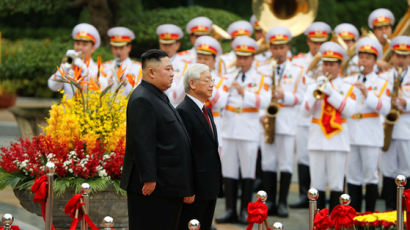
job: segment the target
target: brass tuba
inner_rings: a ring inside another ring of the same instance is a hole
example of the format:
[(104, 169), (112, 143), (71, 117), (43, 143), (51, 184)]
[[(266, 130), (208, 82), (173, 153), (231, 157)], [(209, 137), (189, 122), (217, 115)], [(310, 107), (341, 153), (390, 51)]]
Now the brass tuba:
[[(277, 101), (273, 96), (269, 105), (266, 110), (266, 117), (264, 121), (264, 126), (265, 142), (270, 144), (274, 143), (275, 137), (276, 116), (279, 113), (280, 107)], [(273, 93), (276, 89), (276, 62), (277, 61), (273, 60), (274, 63), (272, 69), (273, 67), (272, 76), (271, 90)]]
[(304, 32), (307, 27), (313, 22), (316, 16), (318, 7), (318, 0), (253, 0), (252, 3), (253, 12), (257, 19), (259, 24), (264, 31), (268, 31), (270, 29), (275, 26), (282, 26), (287, 27), (290, 31), (293, 37), (295, 37), (300, 34)]
[(231, 39), (231, 37), (227, 31), (226, 31), (219, 26), (215, 24), (212, 24), (212, 29), (211, 36), (216, 39), (219, 40), (227, 40)]
[[(289, 29), (293, 37), (295, 37), (304, 32), (307, 27), (313, 22), (316, 16), (318, 7), (318, 0), (253, 0), (252, 3), (253, 12), (257, 19), (259, 24), (265, 33), (275, 26), (283, 26)], [(269, 49), (269, 42), (265, 41), (265, 37), (257, 41), (259, 49), (255, 53), (261, 53)]]
[(392, 138), (392, 134), (394, 126), (395, 123), (399, 120), (400, 116), (400, 111), (398, 107), (393, 105), (393, 100), (398, 96), (399, 92), (401, 77), (403, 70), (400, 66), (398, 69), (396, 78), (394, 80), (393, 90), (391, 98), (391, 109), (385, 118), (384, 131), (384, 144), (382, 148), (382, 149), (385, 153), (389, 148), (391, 143)]

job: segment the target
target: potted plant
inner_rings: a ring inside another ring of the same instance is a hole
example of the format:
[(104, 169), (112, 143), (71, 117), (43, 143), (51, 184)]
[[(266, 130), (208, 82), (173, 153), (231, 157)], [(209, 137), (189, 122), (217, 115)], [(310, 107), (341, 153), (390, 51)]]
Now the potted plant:
[(64, 82), (72, 84), (76, 89), (76, 95), (69, 99), (63, 97), (61, 103), (53, 105), (46, 120), (46, 125), (42, 128), (45, 133), (29, 139), (21, 139), (7, 147), (0, 148), (0, 189), (10, 185), (13, 189), (16, 196), (20, 201), (23, 207), (29, 211), (41, 215), (40, 204), (32, 202), (34, 195), (30, 193), (30, 188), (34, 182), (35, 178), (44, 175), (45, 165), (48, 161), (54, 162), (56, 166), (54, 185), (55, 198), (54, 203), (56, 207), (53, 216), (55, 229), (69, 229), (72, 220), (64, 214), (63, 209), (68, 200), (75, 194), (79, 193), (81, 184), (85, 182), (89, 183), (91, 187), (90, 198), (90, 216), (94, 223), (100, 223), (103, 217), (109, 215), (114, 217), (117, 229), (126, 229), (128, 224), (128, 218), (125, 193), (119, 186), (125, 147), (126, 110), (127, 98), (119, 93), (121, 85), (116, 89), (110, 90), (111, 86), (101, 90), (96, 80), (85, 81), (79, 76), (80, 70), (76, 70), (73, 78), (62, 72)]
[(0, 108), (7, 108), (12, 106), (15, 104), (17, 96), (16, 91), (17, 91), (17, 87), (16, 83), (10, 80), (1, 80), (0, 83)]

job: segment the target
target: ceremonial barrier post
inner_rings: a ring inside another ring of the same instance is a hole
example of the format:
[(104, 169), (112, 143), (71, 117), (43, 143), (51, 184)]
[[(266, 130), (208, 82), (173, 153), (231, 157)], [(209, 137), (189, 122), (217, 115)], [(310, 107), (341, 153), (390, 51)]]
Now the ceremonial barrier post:
[(55, 170), (55, 164), (52, 162), (47, 162), (46, 167), (46, 173), (48, 185), (47, 187), (48, 191), (47, 201), (46, 203), (45, 222), (45, 229), (48, 230), (52, 230), (53, 222), (53, 181)]
[[(264, 203), (265, 203), (268, 197), (266, 192), (262, 190), (258, 191), (256, 195), (257, 199), (259, 199)], [(269, 225), (266, 219), (264, 222), (264, 224), (267, 230), (269, 227)], [(258, 230), (263, 230), (263, 224), (258, 224)]]
[(14, 221), (14, 217), (11, 214), (7, 213), (2, 216), (2, 225), (4, 226), (4, 230), (11, 230), (11, 225), (12, 225)]
[[(82, 201), (84, 202), (83, 211), (84, 214), (88, 214), (89, 212), (89, 198), (90, 186), (88, 183), (84, 183), (81, 185), (82, 191), (81, 190), (82, 196)], [(85, 218), (83, 216), (83, 219), (81, 221), (81, 230), (87, 230), (88, 228)]]
[[(340, 206), (341, 205), (350, 205), (351, 201), (351, 199), (350, 195), (346, 194), (342, 194), (339, 199)], [(342, 230), (346, 229), (345, 228), (343, 225)]]
[(404, 186), (406, 185), (407, 181), (406, 182), (406, 177), (402, 175), (398, 175), (395, 179), (395, 182), (397, 186), (397, 192), (396, 197), (397, 195), (396, 207), (397, 211), (396, 228), (398, 230), (403, 230), (404, 228), (404, 223), (403, 204), (403, 198)]
[(200, 230), (200, 223), (197, 219), (193, 219), (189, 221), (188, 225), (188, 229), (191, 230)]
[(102, 230), (112, 230), (112, 227), (114, 227), (114, 221), (112, 217), (111, 216), (107, 216), (105, 217), (104, 218), (102, 224), (104, 229)]
[(314, 220), (317, 210), (317, 200), (319, 196), (318, 190), (314, 188), (310, 188), (307, 195), (308, 196), (309, 204), (309, 230), (313, 230), (314, 226)]
[(272, 230), (283, 230), (284, 228), (283, 224), (279, 222), (275, 222), (272, 226)]

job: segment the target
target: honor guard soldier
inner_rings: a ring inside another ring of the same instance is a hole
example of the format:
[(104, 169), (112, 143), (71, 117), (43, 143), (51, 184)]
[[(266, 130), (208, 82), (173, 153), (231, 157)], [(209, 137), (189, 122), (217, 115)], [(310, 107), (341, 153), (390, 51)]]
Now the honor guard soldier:
[(318, 208), (322, 210), (325, 206), (326, 197), (325, 192), (328, 184), (330, 192), (330, 212), (339, 202), (339, 198), (343, 190), (346, 157), (350, 150), (349, 133), (346, 119), (354, 115), (356, 103), (352, 98), (354, 86), (345, 82), (339, 74), (341, 70), (341, 63), (346, 56), (345, 50), (339, 45), (333, 42), (327, 42), (321, 45), (319, 52), (322, 54), (322, 73), (327, 76), (319, 76), (316, 80), (316, 84), (310, 84), (306, 91), (304, 100), (301, 106), (302, 112), (307, 116), (313, 115), (312, 122), (309, 131), (309, 137), (308, 144), (310, 163), (311, 187), (318, 189), (319, 193)]
[[(270, 43), (270, 51), (275, 60), (272, 60), (270, 64), (262, 66), (258, 69), (262, 74), (271, 75), (274, 71), (275, 86), (276, 90), (272, 90), (272, 101), (270, 106), (275, 106), (280, 109), (276, 117), (274, 133), (270, 135), (275, 135), (273, 143), (267, 143), (263, 137), (261, 145), (262, 163), (262, 181), (264, 189), (268, 195), (267, 203), (269, 210), (269, 214), (276, 214), (280, 217), (288, 217), (287, 199), (292, 175), (295, 138), (297, 125), (296, 121), (298, 111), (296, 106), (303, 100), (303, 88), (298, 86), (302, 85), (303, 68), (292, 64), (287, 57), (287, 53), (290, 48), (289, 43), (292, 38), (290, 31), (284, 27), (278, 26), (269, 30), (266, 35), (266, 41)], [(276, 207), (277, 171), (280, 171), (280, 186), (278, 207)], [(264, 111), (261, 121), (263, 126), (267, 117)]]
[[(252, 26), (249, 22), (242, 20), (234, 22), (228, 27), (227, 31), (231, 37), (232, 41), (232, 43), (234, 39), (239, 36), (246, 36), (251, 37), (253, 33), (253, 28)], [(236, 55), (234, 51), (235, 50), (233, 50), (228, 53), (222, 55), (221, 58), (226, 67), (225, 73), (230, 73), (234, 71), (236, 67)], [(218, 70), (218, 72), (223, 73), (222, 70)]]
[(193, 46), (191, 49), (183, 51), (178, 53), (182, 58), (183, 59), (189, 61), (194, 61), (196, 57), (195, 44), (196, 39), (200, 37), (200, 36), (211, 35), (212, 27), (213, 22), (207, 17), (202, 16), (200, 17), (196, 17), (189, 21), (186, 27), (186, 31), (189, 35), (190, 41), (191, 42)]
[(180, 65), (186, 68), (189, 62), (185, 60), (179, 55), (176, 54), (180, 47), (180, 40), (183, 36), (183, 32), (178, 26), (171, 24), (164, 24), (157, 27), (156, 31), (159, 38), (159, 46), (161, 50), (165, 51), (168, 55), (170, 59), (174, 69), (175, 74), (173, 80), (171, 87), (167, 90), (165, 92), (169, 98), (172, 105), (177, 106), (183, 99), (185, 95), (182, 79), (183, 79), (183, 74), (185, 69), (180, 69)]
[[(369, 15), (368, 20), (368, 25), (372, 30), (377, 39), (382, 46), (385, 51), (388, 46), (388, 42), (391, 38), (392, 34), (393, 26), (395, 22), (395, 18), (393, 14), (390, 10), (384, 8), (380, 8), (375, 10)], [(390, 69), (391, 65), (386, 62), (382, 60), (379, 60), (376, 69), (376, 73), (384, 72)]]
[[(298, 170), (299, 192), (300, 199), (295, 203), (288, 205), (292, 208), (308, 208), (308, 200), (306, 195), (310, 187), (309, 158), (308, 143), (309, 131), (309, 127), (311, 123), (311, 118), (302, 116), (300, 113), (297, 119), (296, 146), (297, 164)], [(321, 62), (316, 68), (312, 70), (312, 73), (306, 73), (307, 70), (314, 57), (318, 52), (321, 45), (328, 40), (331, 29), (329, 25), (323, 22), (314, 22), (306, 29), (304, 33), (307, 37), (307, 44), (309, 48), (309, 52), (306, 54), (300, 54), (292, 58), (292, 61), (295, 65), (302, 66), (305, 72), (305, 76), (302, 82), (304, 86), (303, 88), (306, 89), (306, 85), (312, 80), (309, 76), (320, 75)]]
[[(395, 177), (400, 174), (406, 176), (408, 181), (410, 178), (410, 103), (410, 73), (409, 69), (410, 63), (410, 36), (398, 36), (392, 40), (390, 46), (393, 52), (392, 54), (391, 61), (394, 67), (389, 71), (381, 74), (381, 76), (389, 80), (391, 84), (390, 89), (391, 95), (395, 94), (393, 88), (394, 80), (400, 77), (397, 97), (392, 98), (392, 107), (394, 106), (398, 108), (400, 113), (398, 121), (394, 125), (391, 137), (391, 144), (387, 151), (382, 153), (382, 162), (381, 166), (383, 174), (383, 196), (386, 202), (386, 210), (392, 210), (396, 208), (396, 190)], [(402, 68), (402, 74), (398, 77), (398, 68)], [(407, 188), (409, 187), (409, 183), (407, 183)]]
[[(359, 32), (355, 26), (349, 23), (344, 23), (337, 25), (334, 30), (334, 33), (342, 39), (347, 46), (347, 50), (348, 49), (354, 45), (355, 43), (359, 38)], [(348, 68), (346, 71), (346, 75), (350, 75), (354, 73), (358, 73), (359, 71), (358, 64), (358, 58), (356, 54), (349, 62), (348, 64)]]
[[(115, 59), (104, 63), (103, 68), (103, 75), (107, 78), (109, 83), (113, 83), (112, 90), (115, 90), (122, 80), (124, 83), (123, 90), (123, 94), (126, 96), (139, 84), (142, 78), (142, 69), (140, 63), (132, 60), (129, 57), (132, 48), (131, 43), (135, 36), (133, 32), (127, 28), (123, 27), (116, 27), (109, 29), (107, 33), (110, 38), (111, 49)], [(122, 76), (117, 76), (117, 72), (120, 68), (125, 71)]]
[(259, 39), (264, 39), (264, 33), (262, 28), (261, 28), (255, 15), (252, 15), (250, 19), (250, 22), (253, 27), (254, 31), (254, 36), (256, 41), (261, 40)]
[(222, 171), (224, 183), (226, 204), (226, 212), (220, 217), (215, 219), (217, 223), (232, 223), (238, 221), (236, 206), (237, 198), (239, 171), (241, 176), (242, 193), (239, 222), (247, 225), (247, 207), (252, 198), (253, 187), (255, 175), (256, 164), (258, 145), (260, 135), (259, 116), (259, 111), (266, 108), (269, 103), (270, 96), (269, 89), (269, 81), (264, 82), (269, 79), (258, 73), (253, 67), (254, 56), (258, 47), (255, 40), (247, 36), (241, 36), (234, 39), (232, 44), (237, 59), (236, 64), (238, 68), (236, 72), (229, 90), (229, 95), (227, 104), (223, 113), (222, 128), (223, 147), (221, 156), (222, 166)]
[(380, 8), (375, 10), (369, 15), (368, 20), (368, 24), (369, 28), (371, 28), (377, 39), (381, 44), (383, 48), (388, 42), (388, 39), (390, 39), (392, 35), (392, 31), (395, 20), (395, 18), (393, 14), (390, 10), (384, 8)]
[(356, 51), (358, 58), (358, 65), (363, 70), (344, 79), (356, 87), (353, 93), (356, 103), (356, 110), (354, 115), (348, 121), (351, 148), (348, 156), (346, 177), (348, 193), (351, 197), (351, 205), (357, 212), (361, 212), (362, 208), (362, 185), (365, 185), (366, 191), (365, 196), (366, 212), (374, 212), (375, 208), (376, 200), (378, 196), (378, 166), (380, 147), (383, 146), (383, 126), (381, 118), (385, 116), (390, 109), (390, 99), (386, 93), (387, 91), (388, 81), (379, 77), (374, 71), (374, 67), (378, 59), (382, 58), (383, 52), (382, 47), (378, 41), (370, 37), (366, 37), (359, 40), (356, 47)]
[(72, 32), (72, 37), (74, 41), (74, 50), (68, 50), (66, 53), (66, 59), (71, 60), (61, 64), (60, 66), (60, 70), (53, 74), (48, 80), (48, 85), (51, 90), (55, 91), (64, 90), (64, 94), (69, 98), (73, 96), (76, 90), (71, 84), (57, 81), (63, 79), (62, 72), (72, 77), (73, 77), (75, 69), (81, 70), (80, 77), (85, 81), (90, 81), (88, 80), (96, 81), (102, 86), (106, 86), (107, 82), (104, 78), (100, 78), (97, 80), (98, 68), (91, 57), (96, 48), (100, 47), (100, 35), (95, 27), (86, 23), (82, 23), (75, 26)]
[[(195, 43), (196, 59), (196, 63), (204, 64), (208, 66), (211, 72), (212, 77), (214, 81), (214, 89), (212, 95), (206, 103), (211, 110), (214, 118), (215, 125), (219, 134), (222, 134), (222, 119), (221, 114), (226, 105), (229, 93), (229, 89), (230, 83), (229, 79), (220, 74), (217, 73), (215, 66), (216, 61), (218, 56), (222, 53), (222, 49), (218, 41), (212, 37), (208, 36), (202, 36), (197, 39)], [(218, 135), (219, 149), (221, 152), (222, 144), (222, 135)]]

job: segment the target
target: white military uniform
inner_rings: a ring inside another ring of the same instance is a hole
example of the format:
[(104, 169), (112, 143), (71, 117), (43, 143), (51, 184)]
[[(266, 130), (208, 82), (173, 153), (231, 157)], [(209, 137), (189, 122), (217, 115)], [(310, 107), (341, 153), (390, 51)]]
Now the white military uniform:
[[(307, 147), (308, 145), (308, 139), (309, 127), (311, 123), (311, 117), (306, 117), (299, 113), (297, 120), (296, 146), (297, 163), (305, 166), (309, 166), (309, 152)], [(316, 76), (320, 75), (322, 62), (319, 62), (317, 68), (307, 75), (307, 70), (314, 57), (311, 52), (304, 54), (302, 53), (292, 58), (292, 62), (296, 65), (303, 67), (305, 76), (302, 81), (303, 85), (303, 89), (306, 90), (307, 84), (312, 82), (310, 75), (311, 76)], [(314, 22), (305, 30), (304, 34), (310, 39), (314, 41), (322, 42), (327, 40), (331, 29), (329, 25), (323, 22)]]
[[(393, 178), (400, 174), (410, 178), (410, 151), (409, 153), (410, 145), (410, 77), (410, 66), (408, 66), (406, 70), (404, 70), (401, 76), (402, 80), (399, 92), (399, 97), (406, 99), (406, 106), (403, 110), (398, 121), (394, 125), (391, 144), (387, 152), (383, 152), (381, 160), (382, 160), (381, 169), (382, 167), (383, 176)], [(397, 75), (397, 71), (393, 69), (380, 75), (382, 77), (390, 81), (390, 92), (392, 92), (393, 84), (393, 80)]]
[[(184, 100), (185, 93), (182, 81), (183, 75), (186, 68), (190, 61), (184, 59), (185, 55), (177, 53), (171, 57), (169, 57), (174, 69), (174, 76), (173, 81), (171, 87), (164, 92), (168, 97), (172, 105), (175, 107)], [(164, 24), (157, 27), (156, 32), (159, 38), (159, 44), (172, 44), (178, 41), (183, 38), (183, 31), (177, 26), (173, 24)]]
[[(90, 41), (94, 43), (94, 48), (98, 48), (100, 45), (100, 36), (96, 28), (90, 24), (84, 23), (76, 25), (73, 29), (72, 34), (72, 38), (75, 40)], [(81, 72), (80, 77), (82, 77), (82, 81), (97, 81), (98, 67), (90, 57), (86, 60), (82, 60), (79, 58), (75, 58), (73, 62), (73, 67), (81, 68)], [(56, 81), (57, 80), (61, 80), (62, 78), (60, 71), (56, 71), (48, 80), (48, 85), (51, 90), (56, 91), (63, 90), (67, 98), (71, 98), (74, 94), (76, 90), (76, 88), (70, 84)], [(74, 76), (74, 69), (64, 64), (60, 65), (60, 70), (72, 77)], [(101, 85), (107, 85), (105, 78), (99, 78), (98, 83)], [(69, 50), (66, 54), (76, 52), (73, 50)]]
[[(275, 140), (273, 144), (266, 143), (264, 137), (261, 141), (262, 167), (262, 171), (275, 172), (279, 170), (281, 172), (292, 173), (293, 165), (293, 158), (296, 130), (297, 106), (303, 99), (303, 88), (298, 86), (302, 85), (303, 72), (303, 68), (294, 65), (285, 57), (286, 58), (284, 62), (276, 65), (272, 62), (268, 65), (261, 66), (258, 70), (266, 75), (272, 75), (273, 71), (275, 71), (275, 85), (277, 89), (282, 89), (284, 94), (284, 98), (279, 100), (280, 111), (276, 117), (275, 134)], [(288, 44), (292, 38), (290, 31), (284, 27), (278, 26), (271, 29), (267, 32), (265, 40), (273, 45)], [(264, 116), (267, 112), (263, 111), (260, 115)]]
[(111, 60), (103, 64), (103, 75), (108, 79), (108, 84), (113, 83), (111, 90), (115, 90), (118, 86), (120, 82), (117, 75), (117, 71), (121, 65), (121, 69), (124, 70), (122, 77), (126, 79), (125, 83), (122, 89), (123, 89), (122, 94), (126, 96), (130, 94), (135, 87), (139, 85), (142, 79), (142, 72), (141, 63), (134, 61), (129, 58), (127, 58), (121, 62), (118, 60)]
[[(311, 186), (321, 191), (326, 191), (326, 185), (333, 192), (341, 192), (343, 188), (343, 183), (345, 168), (346, 157), (350, 149), (349, 133), (346, 118), (351, 117), (355, 111), (355, 102), (351, 97), (354, 87), (350, 84), (346, 83), (341, 76), (338, 76), (326, 84), (327, 89), (325, 99), (316, 100), (313, 93), (321, 82), (309, 85), (306, 91), (304, 101), (301, 108), (304, 114), (308, 116), (312, 114), (312, 123), (309, 130), (309, 136), (308, 145), (310, 161)], [(340, 46), (333, 42), (326, 42), (319, 48), (323, 58), (334, 58), (337, 54), (340, 61), (346, 56), (344, 50)]]
[(346, 78), (346, 81), (353, 84), (357, 81), (362, 81), (366, 77), (365, 85), (368, 90), (368, 95), (366, 99), (357, 88), (354, 93), (356, 100), (356, 110), (354, 115), (348, 120), (348, 124), (350, 136), (351, 149), (348, 155), (348, 159), (346, 177), (348, 183), (356, 185), (369, 184), (378, 184), (378, 164), (380, 148), (383, 144), (383, 126), (381, 117), (387, 114), (390, 108), (390, 100), (386, 93), (388, 82), (377, 75), (373, 72), (363, 76), (357, 73)]
[(218, 138), (219, 146), (221, 149), (223, 145), (222, 134), (222, 122), (223, 124), (222, 117), (223, 111), (227, 103), (229, 94), (230, 78), (224, 76), (220, 74), (216, 73), (216, 71), (212, 71), (211, 73), (213, 78), (215, 82), (213, 93), (211, 98), (209, 98), (209, 102), (212, 108), (212, 113), (214, 118), (214, 122), (217, 129), (218, 134)]
[[(323, 100), (316, 100), (313, 96), (313, 91), (317, 88), (317, 84), (311, 84), (306, 91), (305, 98), (301, 108), (305, 113), (305, 115), (313, 115), (312, 122), (309, 131), (308, 149), (309, 149), (311, 181), (311, 186), (321, 191), (326, 191), (326, 185), (328, 185), (330, 190), (335, 191), (342, 191), (343, 187), (343, 181), (345, 169), (345, 163), (347, 154), (350, 150), (349, 134), (347, 125), (344, 119), (342, 125), (343, 131), (330, 138), (326, 138), (319, 124), (317, 124), (321, 117)], [(347, 95), (352, 86), (344, 82), (340, 75), (337, 78), (331, 81), (333, 89), (333, 93), (328, 98), (328, 102), (341, 113), (342, 117), (345, 119), (352, 116), (355, 111), (355, 102)]]
[[(248, 72), (244, 73), (240, 72), (236, 74), (237, 78), (233, 80), (239, 82), (241, 86), (246, 88), (243, 97), (235, 90), (230, 89), (227, 104), (223, 113), (222, 123), (222, 128), (223, 148), (221, 157), (222, 165), (222, 171), (223, 177), (227, 178), (238, 179), (239, 175), (238, 169), (240, 168), (242, 178), (248, 178), (253, 179), (255, 175), (256, 164), (258, 144), (260, 135), (259, 116), (259, 110), (266, 108), (270, 100), (269, 88), (263, 85), (269, 85), (268, 78), (258, 73), (255, 69), (251, 68)], [(242, 80), (243, 73), (246, 77)]]
[[(297, 113), (297, 119), (296, 117), (297, 123), (297, 131), (295, 137), (296, 142), (296, 147), (297, 163), (302, 165), (309, 166), (309, 152), (307, 147), (308, 143), (309, 127), (311, 123), (311, 117), (304, 117), (301, 113)], [(306, 54), (300, 54), (292, 58), (292, 64), (302, 67), (304, 71), (304, 76), (302, 80), (302, 84), (301, 89), (306, 90), (308, 84), (314, 82), (305, 72), (313, 59), (313, 55), (309, 52)], [(322, 68), (319, 67), (317, 71), (318, 71)]]
[[(276, 88), (284, 90), (284, 99), (278, 101), (280, 106), (280, 110), (276, 118), (275, 137), (275, 142), (271, 144), (266, 143), (264, 138), (261, 143), (262, 163), (262, 170), (274, 172), (278, 171), (292, 173), (293, 165), (293, 156), (297, 123), (295, 121), (297, 118), (297, 106), (303, 99), (303, 88), (301, 87), (303, 75), (303, 69), (293, 64), (288, 60), (280, 65), (276, 65), (275, 76)], [(260, 71), (268, 75), (272, 75), (272, 64), (269, 67), (265, 66), (260, 67)]]
[[(366, 75), (359, 73), (353, 75), (346, 78), (346, 81), (352, 84), (359, 82), (363, 83), (368, 91), (366, 99), (359, 89), (356, 88), (354, 93), (356, 100), (356, 112), (348, 121), (350, 135), (351, 151), (348, 156), (347, 170), (346, 177), (348, 184), (361, 186), (363, 184), (378, 184), (378, 170), (379, 149), (383, 144), (383, 139), (384, 135), (381, 117), (387, 114), (390, 109), (390, 100), (386, 90), (388, 86), (388, 81), (380, 78), (374, 71)], [(356, 53), (364, 52), (376, 55), (377, 59), (381, 58), (383, 52), (380, 44), (374, 39), (367, 37), (359, 40), (357, 43)]]
[[(359, 37), (359, 32), (356, 27), (352, 24), (348, 23), (341, 23), (335, 27), (334, 32), (335, 34), (345, 41), (347, 40), (351, 40), (356, 41)], [(359, 71), (358, 62), (358, 58), (356, 54), (349, 62), (348, 65), (346, 72), (346, 76), (350, 75), (354, 73), (358, 73)]]
[[(227, 31), (230, 35), (232, 40), (233, 40), (237, 37), (242, 36), (252, 36), (253, 32), (253, 26), (248, 22), (243, 20), (239, 20), (234, 22), (230, 24), (227, 30)], [(222, 61), (223, 65), (222, 64), (218, 66), (218, 72), (223, 74), (228, 73), (228, 74), (234, 72), (236, 69), (236, 56), (233, 50), (228, 53), (224, 54), (220, 57)], [(235, 50), (235, 47), (233, 47), (233, 42), (232, 44), (232, 49)], [(221, 69), (224, 67), (226, 69)]]

